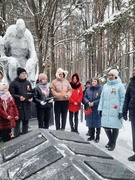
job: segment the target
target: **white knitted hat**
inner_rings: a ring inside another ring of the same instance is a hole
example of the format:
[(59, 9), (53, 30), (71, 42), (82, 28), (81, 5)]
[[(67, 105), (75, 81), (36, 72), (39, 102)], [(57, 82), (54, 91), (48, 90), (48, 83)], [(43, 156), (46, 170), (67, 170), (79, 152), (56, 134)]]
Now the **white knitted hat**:
[(117, 77), (119, 73), (117, 70), (118, 69), (114, 69), (110, 70), (108, 74), (112, 74)]

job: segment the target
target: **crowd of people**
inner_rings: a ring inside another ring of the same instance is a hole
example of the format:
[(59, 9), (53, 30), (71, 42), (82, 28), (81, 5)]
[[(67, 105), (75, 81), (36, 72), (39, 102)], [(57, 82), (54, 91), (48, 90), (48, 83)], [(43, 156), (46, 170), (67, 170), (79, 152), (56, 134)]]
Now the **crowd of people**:
[[(3, 74), (1, 70), (0, 75), (1, 79), (0, 86), (0, 136), (3, 142), (9, 141), (12, 137), (16, 138), (22, 134), (28, 133), (29, 121), (31, 117), (31, 103), (32, 101), (36, 104), (37, 112), (38, 127), (48, 129), (52, 117), (52, 108), (54, 108), (55, 126), (56, 130), (60, 130), (64, 131), (66, 127), (67, 115), (69, 111), (69, 122), (71, 131), (79, 134), (78, 129), (78, 114), (81, 107), (81, 102), (84, 106), (85, 118), (88, 129), (87, 135), (89, 136), (88, 141), (94, 140), (97, 144), (100, 140), (100, 135), (101, 127), (104, 128), (106, 134), (108, 138), (108, 142), (105, 146), (109, 151), (113, 151), (115, 149), (120, 127), (122, 129), (123, 119), (127, 120), (127, 114), (129, 109), (129, 118), (131, 122), (133, 143), (133, 150), (135, 153), (135, 113), (134, 109), (135, 105), (135, 92), (134, 88), (135, 84), (135, 66), (133, 72), (133, 76), (126, 90), (119, 76), (119, 72), (115, 69), (109, 70), (108, 75), (107, 82), (102, 87), (98, 78), (94, 77), (86, 81), (85, 87), (84, 91), (81, 84), (79, 75), (76, 73), (72, 74), (69, 81), (66, 79), (68, 72), (60, 68), (56, 72), (56, 78), (50, 83), (48, 82), (48, 78), (46, 74), (42, 73), (39, 74), (38, 79), (36, 83), (36, 87), (32, 88), (31, 83), (27, 79), (27, 73), (24, 68), (18, 67), (16, 72), (18, 76), (8, 85), (4, 82), (2, 82)], [(135, 154), (127, 159), (130, 161), (135, 161)]]

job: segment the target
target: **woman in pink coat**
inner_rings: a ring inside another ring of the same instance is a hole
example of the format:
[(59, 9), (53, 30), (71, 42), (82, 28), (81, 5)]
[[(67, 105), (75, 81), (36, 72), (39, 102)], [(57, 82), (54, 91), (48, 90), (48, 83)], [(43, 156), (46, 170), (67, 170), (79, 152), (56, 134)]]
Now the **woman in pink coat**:
[[(69, 119), (71, 130), (71, 132), (75, 132), (78, 133), (78, 114), (81, 107), (81, 104), (83, 96), (83, 92), (82, 87), (80, 81), (80, 79), (77, 73), (76, 73), (72, 75), (71, 79), (70, 84), (72, 88), (72, 94), (69, 100), (69, 108), (68, 106), (69, 112)], [(74, 120), (73, 122), (73, 118), (74, 116)]]

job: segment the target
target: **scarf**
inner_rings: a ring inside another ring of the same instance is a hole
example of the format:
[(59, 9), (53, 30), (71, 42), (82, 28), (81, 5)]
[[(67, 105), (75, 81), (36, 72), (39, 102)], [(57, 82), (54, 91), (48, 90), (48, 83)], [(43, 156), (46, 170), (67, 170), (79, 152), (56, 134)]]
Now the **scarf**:
[(5, 112), (6, 112), (8, 107), (8, 103), (11, 101), (13, 101), (13, 97), (11, 95), (9, 91), (5, 92), (4, 91), (0, 91), (0, 97), (2, 101), (2, 105)]
[(49, 96), (49, 83), (44, 84), (38, 83), (37, 85), (41, 90), (43, 94), (47, 97)]
[(81, 83), (76, 82), (78, 83), (74, 83), (70, 82), (71, 87), (74, 89), (76, 89), (80, 87), (81, 85)]

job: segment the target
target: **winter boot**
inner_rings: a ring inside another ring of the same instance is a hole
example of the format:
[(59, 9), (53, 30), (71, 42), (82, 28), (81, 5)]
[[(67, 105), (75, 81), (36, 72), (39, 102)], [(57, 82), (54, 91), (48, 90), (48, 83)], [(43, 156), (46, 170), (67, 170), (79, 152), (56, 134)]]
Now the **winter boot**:
[(119, 133), (119, 129), (112, 129), (112, 138), (110, 146), (108, 149), (109, 151), (113, 151), (115, 149), (116, 143), (117, 138)]
[(129, 157), (128, 160), (131, 161), (135, 161), (135, 153), (134, 155)]
[(92, 136), (90, 135), (91, 131), (91, 128), (88, 128), (88, 132), (85, 134), (88, 136)]
[(95, 142), (98, 143), (100, 138), (100, 128), (96, 128), (96, 135)]
[(91, 141), (95, 139), (95, 128), (91, 128), (91, 130), (90, 137), (86, 140)]

